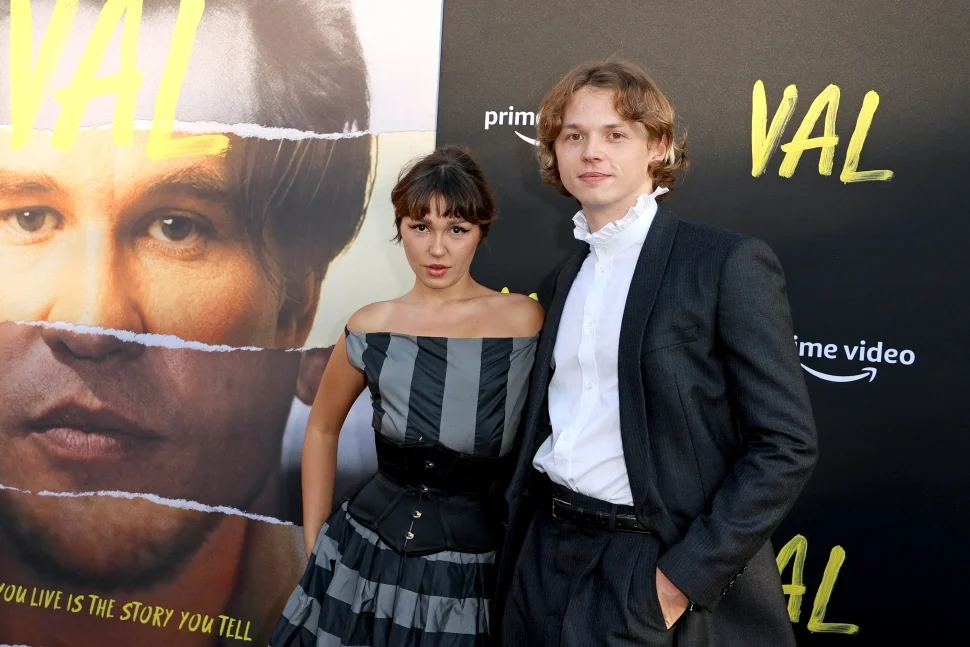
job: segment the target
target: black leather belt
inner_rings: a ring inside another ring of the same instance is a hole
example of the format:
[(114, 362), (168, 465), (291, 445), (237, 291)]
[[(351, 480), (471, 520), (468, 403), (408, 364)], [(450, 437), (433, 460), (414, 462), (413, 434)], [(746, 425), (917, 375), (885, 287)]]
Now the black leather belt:
[(554, 518), (579, 525), (603, 529), (648, 534), (653, 534), (631, 514), (613, 514), (606, 512), (588, 510), (557, 498), (552, 497), (552, 514)]

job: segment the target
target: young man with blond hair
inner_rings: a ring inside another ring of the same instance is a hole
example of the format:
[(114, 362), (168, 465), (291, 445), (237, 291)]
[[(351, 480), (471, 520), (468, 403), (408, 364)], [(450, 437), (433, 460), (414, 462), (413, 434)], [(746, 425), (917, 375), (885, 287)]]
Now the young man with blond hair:
[(758, 239), (677, 219), (664, 204), (686, 162), (685, 141), (676, 139), (673, 105), (645, 72), (627, 62), (611, 60), (576, 66), (547, 93), (539, 109), (538, 144), (542, 180), (581, 204), (573, 220), (575, 237), (587, 244), (557, 273), (533, 375), (518, 464), (508, 489), (509, 523), (496, 600), (504, 646), (683, 646), (782, 647), (795, 644), (770, 537), (792, 507), (813, 471), (817, 454), (815, 423), (795, 347), (784, 273), (772, 249)]

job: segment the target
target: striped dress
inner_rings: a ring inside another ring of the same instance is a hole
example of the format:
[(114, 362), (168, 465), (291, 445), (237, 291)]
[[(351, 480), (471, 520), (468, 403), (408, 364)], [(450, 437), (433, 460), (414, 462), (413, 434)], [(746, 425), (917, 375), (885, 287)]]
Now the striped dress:
[(301, 581), (291, 595), (271, 639), (271, 646), (474, 647), (488, 644), (497, 551), (502, 541), (501, 517), (495, 502), (503, 496), (495, 481), (513, 458), (510, 454), (527, 393), (528, 377), (533, 365), (538, 337), (488, 338), (442, 338), (389, 333), (345, 332), (349, 361), (365, 374), (373, 405), (373, 425), (377, 439), (378, 472), (359, 493), (338, 507), (321, 529)]

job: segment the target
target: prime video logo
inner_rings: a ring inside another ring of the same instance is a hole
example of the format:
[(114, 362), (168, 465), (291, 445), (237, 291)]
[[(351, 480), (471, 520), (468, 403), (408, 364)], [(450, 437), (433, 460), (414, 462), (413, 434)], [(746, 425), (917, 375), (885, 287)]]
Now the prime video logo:
[[(509, 106), (507, 111), (495, 111), (489, 110), (485, 112), (484, 130), (488, 131), (490, 127), (497, 126), (535, 126), (538, 119), (538, 113), (530, 111), (516, 111), (514, 106)], [(533, 146), (537, 146), (539, 141), (524, 135), (517, 130), (513, 131), (520, 139)]]
[(817, 378), (831, 382), (842, 383), (863, 380), (873, 381), (877, 375), (878, 369), (870, 364), (900, 364), (908, 366), (915, 362), (916, 356), (912, 350), (899, 350), (887, 347), (880, 340), (874, 344), (862, 340), (856, 345), (845, 345), (799, 340), (797, 334), (794, 339), (801, 360), (832, 360), (839, 359), (871, 365), (859, 368), (859, 372), (850, 371), (851, 375), (836, 375), (822, 372), (803, 363), (801, 365), (804, 370)]

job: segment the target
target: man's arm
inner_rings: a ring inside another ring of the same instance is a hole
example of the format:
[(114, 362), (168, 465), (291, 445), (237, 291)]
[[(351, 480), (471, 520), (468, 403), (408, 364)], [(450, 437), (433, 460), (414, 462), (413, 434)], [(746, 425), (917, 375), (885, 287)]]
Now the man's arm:
[(814, 469), (817, 456), (816, 430), (809, 397), (796, 348), (783, 271), (773, 251), (762, 241), (749, 238), (739, 241), (729, 252), (722, 269), (718, 296), (716, 334), (722, 352), (732, 407), (745, 442), (745, 450), (714, 494), (710, 512), (693, 520), (684, 538), (661, 556), (657, 567), (693, 602), (706, 609), (714, 608), (731, 582), (768, 539), (789, 512)]

